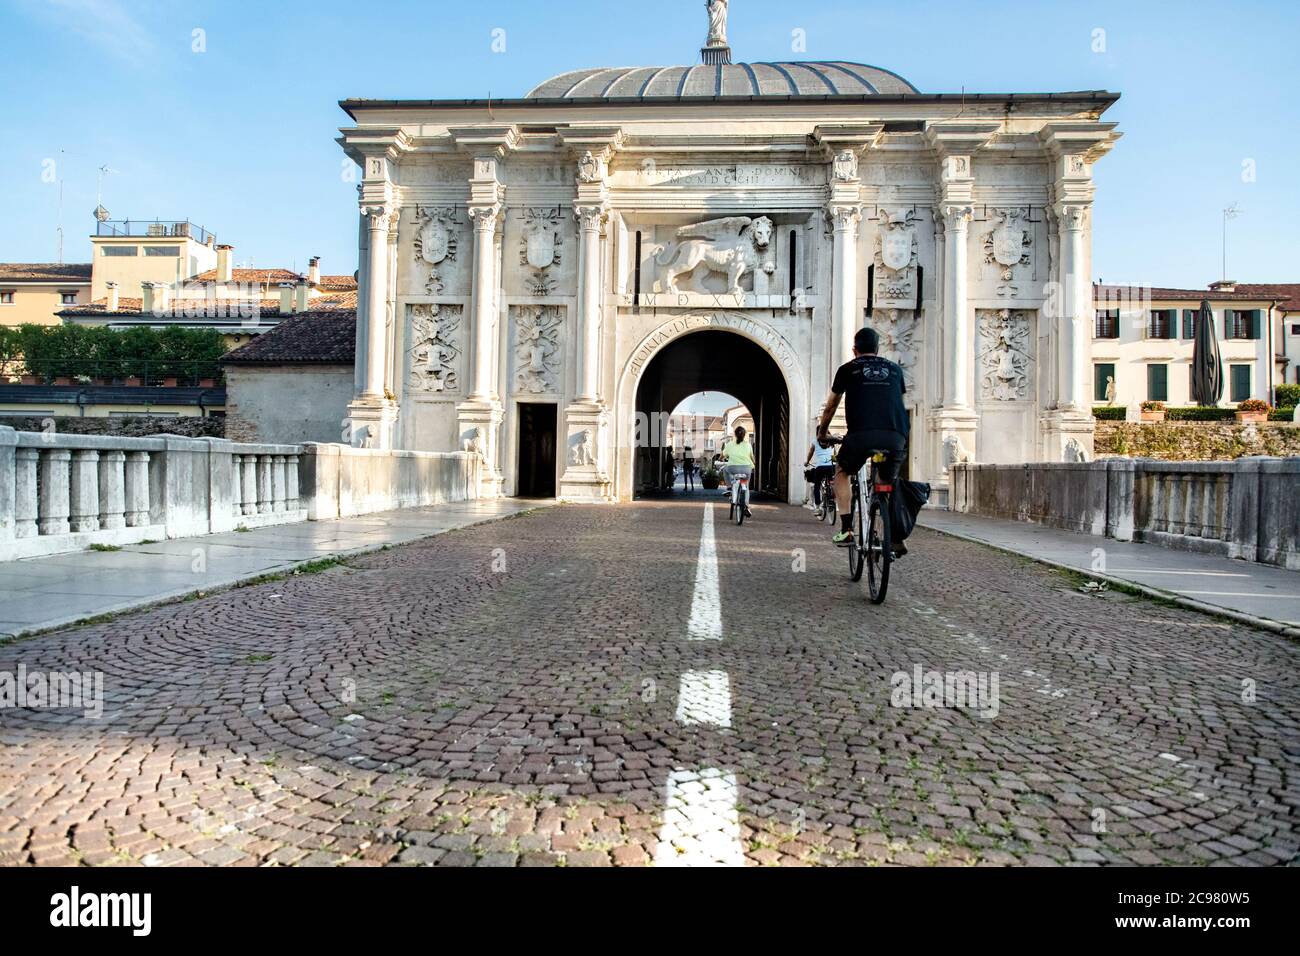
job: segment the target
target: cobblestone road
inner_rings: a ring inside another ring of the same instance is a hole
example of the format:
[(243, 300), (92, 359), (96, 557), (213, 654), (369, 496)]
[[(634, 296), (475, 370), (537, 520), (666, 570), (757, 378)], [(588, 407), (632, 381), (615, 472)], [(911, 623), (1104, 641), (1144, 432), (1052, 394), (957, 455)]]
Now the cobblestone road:
[[(805, 510), (767, 504), (741, 529), (726, 523), (726, 509), (691, 500), (604, 508), (568, 506), (429, 539), (336, 567), (0, 647), (0, 672), (103, 671), (105, 714), (93, 721), (72, 710), (0, 710), (0, 863), (590, 865), (672, 863), (845, 864), (1290, 863), (1297, 858), (1300, 648), (1285, 639), (1121, 594), (1086, 595), (1072, 579), (1001, 553), (918, 530), (883, 607), (872, 608), (845, 576), (845, 559)], [(890, 706), (898, 678), (921, 671), (972, 671), (998, 680), (992, 708)]]

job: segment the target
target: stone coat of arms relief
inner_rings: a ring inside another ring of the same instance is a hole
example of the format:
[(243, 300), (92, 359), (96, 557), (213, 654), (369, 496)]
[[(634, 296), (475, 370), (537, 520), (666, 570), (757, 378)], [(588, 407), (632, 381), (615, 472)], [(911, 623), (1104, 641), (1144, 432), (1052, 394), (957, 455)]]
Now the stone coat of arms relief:
[(915, 299), (914, 270), (918, 255), (918, 241), (915, 227), (917, 218), (913, 210), (890, 212), (882, 207), (879, 212), (879, 226), (876, 233), (876, 244), (874, 260), (876, 266), (874, 298), (878, 301), (911, 301)]
[(440, 268), (446, 262), (456, 262), (459, 224), (455, 207), (430, 208), (416, 206), (416, 232), (413, 244), (416, 261), (428, 266), (429, 271), (425, 281), (425, 293), (432, 295), (443, 293), (445, 284)]
[(1020, 292), (1015, 284), (1017, 269), (1031, 264), (1032, 231), (1029, 227), (1028, 211), (1023, 209), (996, 209), (992, 211), (997, 219), (997, 225), (984, 236), (985, 262), (996, 270), (999, 281), (997, 292), (999, 296), (1014, 296)]
[(916, 362), (919, 356), (918, 330), (914, 312), (910, 310), (889, 308), (875, 311), (870, 323), (880, 337), (879, 355), (898, 364), (902, 369), (910, 391), (915, 379)]
[(1030, 316), (1025, 312), (1001, 309), (978, 312), (980, 399), (986, 401), (1021, 401), (1029, 398), (1033, 357), (1030, 351), (1032, 342)]
[(557, 306), (522, 306), (512, 309), (515, 319), (515, 387), (518, 392), (535, 394), (559, 392), (559, 372), (561, 365), (561, 332), (564, 322), (564, 310)]
[(462, 350), (459, 341), (463, 305), (416, 304), (409, 306), (410, 356), (410, 384), (414, 390), (427, 393), (456, 393), (459, 389), (458, 360)]
[(524, 213), (520, 242), (520, 265), (529, 269), (526, 284), (530, 295), (545, 296), (553, 294), (559, 282), (548, 272), (554, 267), (562, 263), (563, 225), (566, 221), (558, 208), (543, 209), (527, 208)]

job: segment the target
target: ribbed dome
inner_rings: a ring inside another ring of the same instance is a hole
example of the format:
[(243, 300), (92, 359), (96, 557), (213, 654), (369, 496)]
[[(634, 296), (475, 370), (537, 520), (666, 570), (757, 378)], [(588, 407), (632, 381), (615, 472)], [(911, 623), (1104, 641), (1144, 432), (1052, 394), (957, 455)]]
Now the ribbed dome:
[(550, 78), (530, 91), (526, 99), (673, 99), (727, 96), (756, 97), (796, 97), (861, 96), (918, 93), (911, 84), (895, 74), (877, 67), (852, 62), (784, 62), (651, 67), (603, 68), (573, 71)]

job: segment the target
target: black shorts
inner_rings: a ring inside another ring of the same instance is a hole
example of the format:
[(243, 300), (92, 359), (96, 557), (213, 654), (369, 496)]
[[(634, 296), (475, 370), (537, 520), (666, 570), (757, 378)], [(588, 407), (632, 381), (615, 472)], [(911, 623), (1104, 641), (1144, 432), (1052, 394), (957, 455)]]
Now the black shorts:
[(882, 451), (887, 453), (891, 474), (886, 474), (888, 478), (896, 477), (907, 443), (907, 436), (890, 430), (869, 430), (848, 433), (844, 438), (837, 455), (837, 465), (846, 473), (851, 475), (859, 471), (867, 462), (874, 452)]
[(831, 465), (815, 466), (811, 466), (807, 468), (805, 473), (807, 478), (810, 482), (816, 483), (833, 477), (835, 472), (835, 467), (832, 463)]

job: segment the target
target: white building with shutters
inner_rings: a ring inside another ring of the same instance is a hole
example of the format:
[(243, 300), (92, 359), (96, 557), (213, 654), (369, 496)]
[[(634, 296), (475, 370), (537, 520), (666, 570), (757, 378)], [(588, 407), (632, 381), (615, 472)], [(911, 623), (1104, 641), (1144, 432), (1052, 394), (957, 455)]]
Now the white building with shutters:
[[(1278, 360), (1285, 355), (1282, 300), (1267, 290), (1271, 287), (1237, 285), (1230, 282), (1217, 282), (1202, 290), (1095, 284), (1093, 288), (1095, 313), (1091, 349), (1091, 398), (1094, 405), (1112, 404), (1126, 406), (1144, 401), (1162, 401), (1171, 406), (1195, 405), (1191, 397), (1191, 366), (1196, 315), (1204, 298), (1210, 302), (1223, 368), (1223, 407), (1231, 406), (1251, 397), (1271, 403), (1272, 387), (1285, 381), (1285, 363)], [(1113, 400), (1108, 400), (1107, 385), (1114, 378)]]

